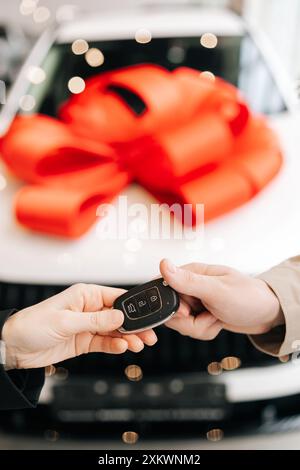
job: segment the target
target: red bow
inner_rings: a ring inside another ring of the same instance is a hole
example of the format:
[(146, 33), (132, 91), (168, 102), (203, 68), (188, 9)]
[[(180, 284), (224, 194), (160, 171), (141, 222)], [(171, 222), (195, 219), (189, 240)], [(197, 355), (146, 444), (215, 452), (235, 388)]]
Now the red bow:
[(133, 180), (137, 181), (159, 199), (169, 203), (205, 204), (205, 220), (212, 219), (248, 201), (270, 181), (279, 170), (282, 160), (277, 138), (262, 118), (253, 117), (236, 88), (219, 79), (212, 81), (192, 69), (180, 68), (172, 72), (153, 65), (139, 65), (99, 75), (88, 80), (84, 92), (71, 98), (62, 107), (59, 113), (60, 120), (41, 115), (17, 116), (1, 144), (2, 157), (15, 175), (29, 183), (18, 192), (16, 199), (16, 215), (20, 223), (34, 230), (71, 237), (79, 237), (95, 222), (97, 205), (111, 200)]

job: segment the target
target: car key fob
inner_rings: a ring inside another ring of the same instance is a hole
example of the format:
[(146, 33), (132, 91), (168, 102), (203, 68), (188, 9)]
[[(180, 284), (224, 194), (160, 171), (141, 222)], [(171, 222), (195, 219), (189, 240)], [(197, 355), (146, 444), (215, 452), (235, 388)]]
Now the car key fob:
[(159, 278), (142, 285), (133, 288), (116, 299), (114, 303), (113, 308), (123, 311), (125, 319), (123, 324), (119, 331), (122, 333), (131, 333), (140, 332), (157, 326), (169, 320), (178, 310), (180, 301), (178, 293), (168, 285), (163, 278)]

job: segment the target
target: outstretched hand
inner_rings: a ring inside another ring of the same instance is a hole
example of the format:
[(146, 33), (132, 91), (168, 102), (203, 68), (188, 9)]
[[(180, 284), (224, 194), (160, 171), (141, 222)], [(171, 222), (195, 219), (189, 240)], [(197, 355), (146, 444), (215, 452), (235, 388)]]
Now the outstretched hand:
[(181, 304), (178, 312), (166, 325), (184, 335), (203, 340), (213, 340), (222, 329), (245, 334), (263, 334), (275, 327), (284, 323), (284, 318), (278, 299), (274, 293), (264, 281), (243, 274), (229, 267), (195, 263), (180, 267), (176, 267), (169, 260), (163, 260), (160, 265), (161, 273), (167, 283), (181, 294)]
[(2, 335), (6, 351), (6, 369), (44, 367), (79, 355), (94, 352), (101, 352), (115, 354), (123, 353), (127, 350), (138, 352), (142, 350), (145, 344), (152, 347), (157, 341), (156, 335), (152, 329), (138, 334), (129, 334), (123, 335), (116, 330), (123, 324), (124, 317), (122, 311), (112, 309), (113, 301), (125, 291), (121, 289), (105, 287), (89, 284), (77, 284), (54, 296), (38, 304), (20, 311), (11, 316), (4, 325)]

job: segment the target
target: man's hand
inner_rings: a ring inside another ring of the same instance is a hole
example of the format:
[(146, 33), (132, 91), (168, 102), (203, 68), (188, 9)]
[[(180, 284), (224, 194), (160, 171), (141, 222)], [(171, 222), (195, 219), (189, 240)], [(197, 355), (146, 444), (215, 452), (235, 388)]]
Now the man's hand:
[(166, 325), (184, 335), (203, 340), (213, 340), (222, 329), (245, 334), (264, 334), (276, 326), (284, 324), (284, 317), (277, 297), (264, 281), (244, 275), (233, 269), (227, 267), (201, 264), (196, 263), (187, 265), (180, 268), (175, 266), (167, 260), (163, 260), (160, 265), (161, 274), (168, 284), (181, 294), (181, 304), (178, 312)]
[(2, 339), (5, 343), (6, 349), (6, 369), (23, 368), (36, 368), (50, 365), (73, 357), (92, 352), (102, 352), (116, 354), (124, 353), (128, 349), (134, 352), (138, 352), (142, 350), (145, 344), (150, 346), (155, 344), (157, 340), (156, 334), (151, 330), (138, 334), (123, 335), (116, 331), (122, 324), (124, 319), (122, 312), (111, 308), (115, 299), (125, 291), (121, 289), (105, 287), (94, 285), (77, 284), (47, 300), (18, 312), (10, 317), (4, 325), (2, 332)]

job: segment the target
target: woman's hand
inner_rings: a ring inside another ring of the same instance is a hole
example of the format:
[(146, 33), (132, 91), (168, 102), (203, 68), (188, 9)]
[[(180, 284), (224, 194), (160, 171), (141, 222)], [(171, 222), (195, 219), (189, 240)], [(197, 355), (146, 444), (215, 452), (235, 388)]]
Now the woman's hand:
[(195, 263), (181, 267), (176, 267), (167, 260), (163, 260), (160, 265), (161, 273), (167, 283), (181, 294), (181, 304), (178, 312), (166, 325), (185, 335), (204, 340), (214, 339), (222, 329), (245, 334), (263, 334), (277, 326), (286, 323), (277, 297), (264, 281), (244, 275), (237, 271), (228, 267), (200, 264)]
[(115, 299), (123, 293), (122, 289), (103, 287), (95, 285), (77, 284), (58, 294), (38, 304), (20, 311), (10, 317), (4, 325), (2, 332), (2, 339), (5, 345), (6, 354), (5, 369), (22, 369), (44, 367), (73, 357), (92, 352), (101, 352), (115, 354), (124, 353), (127, 349), (134, 352), (138, 352), (142, 350), (145, 344), (150, 346), (155, 344), (157, 340), (156, 334), (151, 330), (137, 334), (122, 335), (116, 330), (122, 325), (124, 318), (122, 312), (111, 308)]

